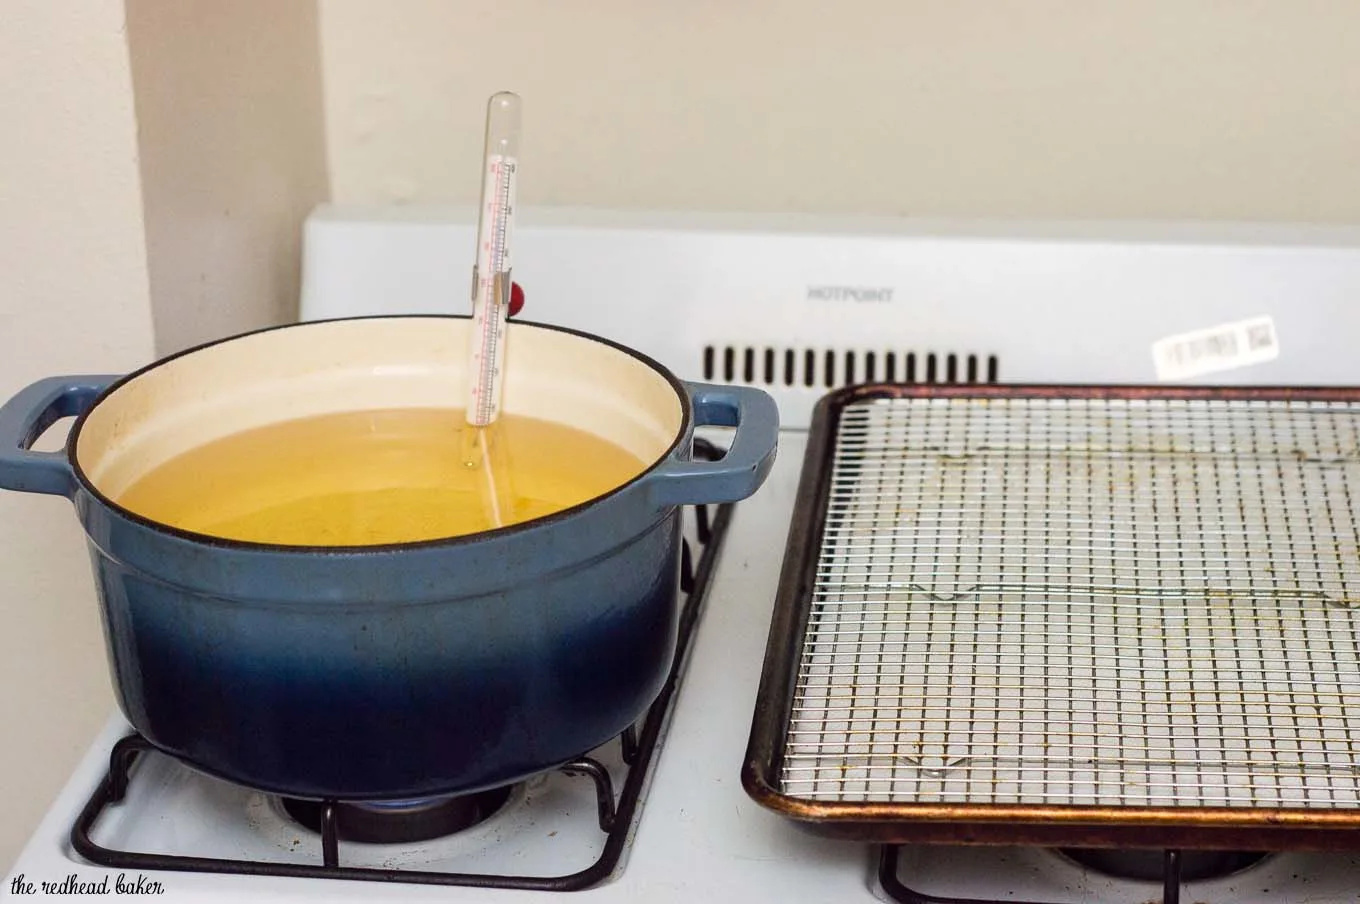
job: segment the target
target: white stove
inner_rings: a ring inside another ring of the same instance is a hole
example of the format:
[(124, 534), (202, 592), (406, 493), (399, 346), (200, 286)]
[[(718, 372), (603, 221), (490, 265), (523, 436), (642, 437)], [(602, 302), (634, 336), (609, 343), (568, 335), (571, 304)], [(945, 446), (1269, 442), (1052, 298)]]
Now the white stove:
[[(527, 294), (523, 319), (566, 324), (636, 346), (687, 378), (754, 383), (778, 398), (784, 422), (777, 465), (759, 494), (735, 506), (682, 677), (615, 869), (579, 895), (590, 901), (846, 901), (884, 899), (876, 847), (817, 838), (751, 801), (739, 782), (811, 406), (829, 387), (869, 380), (1140, 383), (1173, 376), (1204, 383), (1343, 384), (1360, 379), (1360, 230), (1246, 227), (985, 225), (650, 215), (531, 208), (520, 213), (515, 277)], [(468, 208), (321, 209), (308, 221), (302, 319), (400, 312), (466, 311), (475, 223)], [(104, 867), (85, 861), (70, 847), (70, 830), (107, 771), (110, 751), (129, 726), (113, 717), (41, 824), (3, 885), (15, 897), (43, 898), (92, 888), (152, 891), (169, 901), (412, 900), (522, 902), (552, 900), (557, 891)], [(104, 808), (90, 835), (101, 846), (162, 855), (320, 865), (321, 837), (287, 817), (273, 798), (199, 775), (153, 752), (138, 758), (125, 799)], [(339, 843), (340, 864), (373, 869), (552, 877), (586, 869), (605, 845), (590, 778), (553, 772), (514, 790), (505, 806), (475, 828), (431, 841), (403, 844)], [(1051, 902), (1160, 900), (1159, 882), (1108, 878), (1044, 849), (912, 847), (898, 853), (898, 876), (907, 887), (936, 898)], [(1360, 885), (1360, 858), (1349, 854), (1280, 854), (1232, 876), (1187, 884), (1186, 901), (1353, 902)], [(592, 754), (621, 783), (625, 768), (613, 743)]]

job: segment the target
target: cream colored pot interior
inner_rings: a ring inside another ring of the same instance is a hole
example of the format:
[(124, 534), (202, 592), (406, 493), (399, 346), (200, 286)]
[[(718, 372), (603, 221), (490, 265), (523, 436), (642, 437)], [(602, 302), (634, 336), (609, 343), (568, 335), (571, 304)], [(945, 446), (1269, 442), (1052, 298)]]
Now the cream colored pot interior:
[[(186, 450), (229, 434), (275, 422), (341, 411), (405, 407), (465, 408), (468, 383), (470, 320), (414, 317), (312, 323), (229, 340), (176, 358), (124, 383), (91, 411), (82, 428), (74, 455), (88, 478), (104, 495), (115, 498), (147, 472)], [(666, 453), (682, 429), (683, 407), (673, 387), (663, 376), (633, 356), (602, 343), (549, 329), (511, 322), (507, 339), (503, 411), (576, 427), (617, 444), (651, 465)]]

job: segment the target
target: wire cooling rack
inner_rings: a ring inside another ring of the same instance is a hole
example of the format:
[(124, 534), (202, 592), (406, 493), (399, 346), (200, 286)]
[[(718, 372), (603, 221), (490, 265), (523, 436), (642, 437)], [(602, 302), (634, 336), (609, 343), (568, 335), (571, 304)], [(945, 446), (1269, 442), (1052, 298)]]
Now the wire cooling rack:
[(854, 400), (838, 412), (815, 572), (778, 765), (777, 792), (801, 801), (1157, 807), (1355, 808), (1360, 805), (1360, 402), (1280, 398), (1159, 398), (1129, 397), (891, 397)]

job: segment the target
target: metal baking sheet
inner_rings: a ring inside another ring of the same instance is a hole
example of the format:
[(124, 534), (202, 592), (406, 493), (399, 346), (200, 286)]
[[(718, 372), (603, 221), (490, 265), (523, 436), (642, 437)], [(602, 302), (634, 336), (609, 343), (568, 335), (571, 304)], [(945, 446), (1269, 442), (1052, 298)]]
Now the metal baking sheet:
[(1360, 402), (1347, 391), (970, 388), (958, 390), (861, 387), (827, 397), (811, 438), (798, 511), (809, 521), (792, 532), (746, 775), (747, 789), (766, 805), (839, 833), (890, 840), (944, 840), (1089, 844), (1160, 843), (1174, 835), (1181, 846), (1360, 846), (1329, 830), (1360, 827)]

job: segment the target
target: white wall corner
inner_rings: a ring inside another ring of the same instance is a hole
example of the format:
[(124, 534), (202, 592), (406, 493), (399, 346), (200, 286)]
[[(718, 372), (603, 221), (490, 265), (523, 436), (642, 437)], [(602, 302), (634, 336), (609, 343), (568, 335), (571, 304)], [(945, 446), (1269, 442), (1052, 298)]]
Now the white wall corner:
[(181, 0), (126, 0), (128, 43), (135, 92), (150, 285), (158, 354), (166, 354), (209, 340), (294, 319), (298, 292), (301, 225), (307, 213), (328, 195), (319, 25), (315, 0), (234, 0), (230, 3), (185, 3)]

